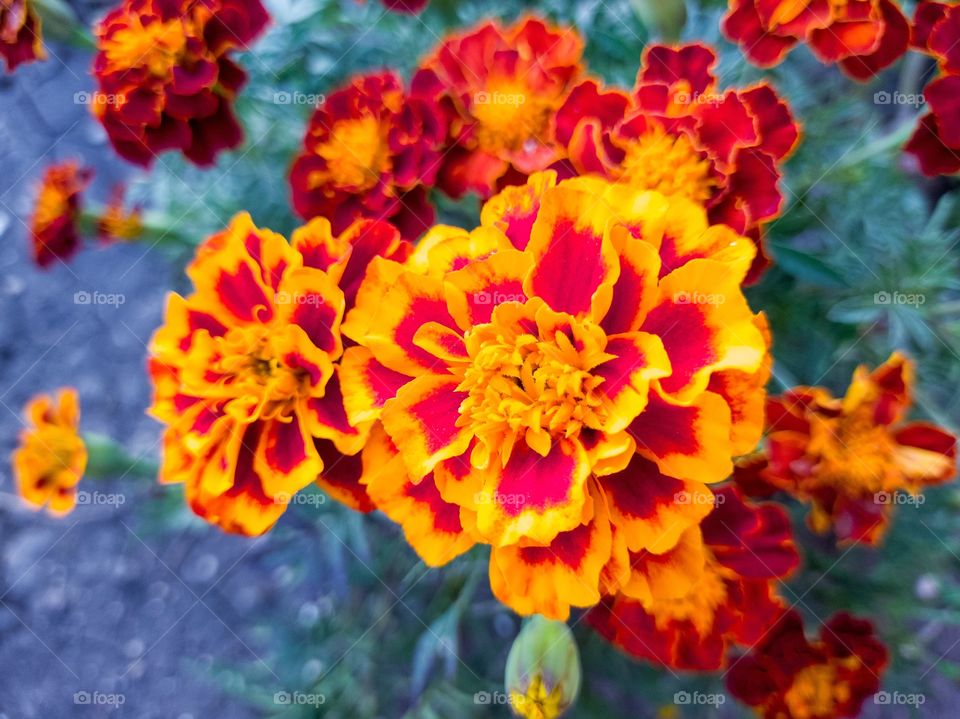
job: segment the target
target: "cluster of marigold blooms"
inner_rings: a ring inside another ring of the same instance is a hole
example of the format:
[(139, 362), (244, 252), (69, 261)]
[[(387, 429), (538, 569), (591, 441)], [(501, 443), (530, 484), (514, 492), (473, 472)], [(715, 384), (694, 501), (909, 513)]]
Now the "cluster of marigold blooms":
[(838, 3), (819, 0), (730, 0), (730, 11), (724, 19), (723, 30), (728, 38), (738, 43), (747, 57), (762, 68), (776, 66), (797, 43), (806, 42), (813, 54), (824, 63), (835, 63), (849, 76), (860, 81), (870, 81), (912, 48), (933, 58), (940, 74), (921, 91), (928, 110), (904, 149), (916, 159), (922, 172), (928, 176), (960, 173), (960, 7), (957, 3), (922, 0), (917, 4), (912, 24), (893, 0), (844, 0)]
[[(780, 167), (800, 138), (789, 108), (768, 83), (724, 90), (714, 75), (715, 54), (705, 45), (648, 46), (631, 90), (606, 87), (582, 66), (583, 42), (574, 30), (527, 17), (507, 27), (489, 21), (443, 41), (406, 82), (390, 70), (353, 78), (316, 109), (290, 174), (293, 207), (307, 222), (287, 239), (242, 214), (200, 245), (187, 271), (195, 290), (168, 298), (164, 323), (151, 341), (152, 414), (164, 424), (161, 481), (182, 484), (193, 511), (227, 531), (257, 536), (271, 529), (297, 493), (315, 485), (355, 511), (386, 513), (427, 565), (442, 566), (478, 544), (489, 546), (489, 582), (493, 594), (516, 612), (565, 620), (579, 609), (598, 632), (627, 653), (667, 667), (705, 671), (727, 668), (730, 691), (766, 717), (852, 717), (879, 683), (888, 655), (869, 622), (838, 613), (813, 640), (779, 588), (801, 562), (785, 510), (766, 499), (780, 492), (810, 504), (810, 526), (846, 542), (879, 543), (891, 517), (892, 496), (946, 481), (955, 473), (956, 439), (934, 424), (905, 422), (914, 381), (912, 364), (898, 353), (874, 372), (859, 368), (843, 400), (816, 386), (765, 398), (772, 362), (768, 321), (749, 307), (742, 287), (763, 272), (762, 226), (781, 212)], [(267, 20), (256, 0), (180, 5), (133, 0), (110, 14), (97, 31), (100, 91), (123, 99), (98, 111), (118, 152), (141, 164), (172, 147), (200, 165), (240, 139), (229, 105), (244, 78), (227, 54), (253, 39)], [(85, 464), (74, 393), (34, 400), (15, 469), (22, 495), (35, 504), (68, 511)], [(795, 2), (769, 18), (758, 1), (755, 15), (813, 43), (826, 43), (817, 28), (862, 42), (855, 52), (827, 54), (851, 73), (888, 57), (842, 17), (816, 18), (801, 32)], [(478, 226), (470, 230), (435, 224), (430, 192), (485, 199)], [(877, 3), (881, 38), (896, 32), (886, 3)], [(76, 213), (76, 193), (63, 190), (48, 205)], [(732, 33), (753, 4), (739, 3), (725, 26)], [(49, 236), (62, 232), (51, 209), (43, 213)], [(218, 143), (200, 148), (211, 131)]]

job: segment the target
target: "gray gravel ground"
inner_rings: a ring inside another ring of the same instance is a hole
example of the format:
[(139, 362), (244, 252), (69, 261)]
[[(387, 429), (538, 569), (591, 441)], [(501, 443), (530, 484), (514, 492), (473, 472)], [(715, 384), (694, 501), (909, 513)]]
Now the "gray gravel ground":
[[(161, 254), (136, 245), (84, 249), (69, 265), (60, 263), (43, 273), (29, 259), (25, 224), (40, 176), (47, 163), (76, 156), (98, 170), (92, 195), (101, 199), (127, 169), (113, 154), (83, 105), (73, 103), (74, 93), (89, 89), (88, 52), (55, 47), (48, 62), (21, 67), (14, 76), (0, 76), (0, 459), (0, 719), (17, 719), (101, 716), (176, 719), (254, 716), (247, 704), (222, 690), (216, 667), (258, 662), (265, 649), (251, 636), (254, 620), (269, 611), (294, 622), (306, 595), (273, 596), (283, 566), (266, 566), (280, 541), (271, 536), (256, 543), (205, 529), (180, 512), (176, 531), (154, 532), (146, 505), (158, 491), (147, 481), (126, 477), (96, 489), (123, 497), (122, 506), (80, 506), (66, 518), (56, 519), (26, 509), (14, 494), (8, 461), (21, 427), (21, 406), (34, 393), (74, 384), (81, 395), (83, 429), (114, 436), (133, 452), (149, 458), (156, 455), (159, 426), (144, 414), (149, 401), (144, 345), (160, 320), (164, 296), (177, 274)], [(120, 293), (126, 300), (120, 308), (74, 304), (77, 291)]]

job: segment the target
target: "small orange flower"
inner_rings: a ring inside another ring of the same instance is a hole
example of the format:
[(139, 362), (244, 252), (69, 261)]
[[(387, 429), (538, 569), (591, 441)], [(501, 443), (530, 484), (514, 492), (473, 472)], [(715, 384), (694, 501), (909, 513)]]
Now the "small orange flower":
[(844, 612), (835, 615), (823, 625), (818, 640), (811, 641), (806, 638), (801, 617), (794, 610), (786, 613), (753, 649), (750, 653), (735, 660), (726, 677), (727, 687), (731, 694), (754, 709), (757, 716), (766, 719), (829, 719), (858, 717), (863, 702), (880, 689), (880, 678), (888, 663), (888, 651), (875, 634), (874, 627), (869, 621), (858, 619)]
[(916, 158), (923, 173), (928, 176), (956, 174), (960, 169), (960, 85), (960, 6), (927, 0), (917, 6), (913, 36), (914, 46), (934, 57), (938, 63), (941, 75), (925, 87), (923, 93), (929, 112), (921, 118), (918, 128), (905, 147), (905, 151)]
[(335, 238), (327, 221), (319, 219), (296, 231), (290, 243), (276, 233), (255, 227), (247, 214), (239, 214), (227, 229), (202, 244), (187, 271), (196, 288), (190, 297), (169, 296), (165, 322), (152, 339), (150, 369), (154, 384), (153, 415), (166, 424), (161, 481), (186, 483), (187, 498), (195, 512), (226, 530), (255, 536), (268, 530), (285, 510), (294, 494), (316, 481), (338, 499), (364, 511), (373, 508), (359, 484), (359, 462), (354, 457), (365, 444), (371, 422), (350, 426), (344, 411), (339, 367), (335, 365), (343, 350), (339, 324), (373, 256), (406, 256), (397, 231), (385, 223), (362, 222)]
[(485, 198), (494, 194), (501, 185), (522, 183), (526, 175), (547, 168), (564, 155), (552, 134), (553, 116), (582, 72), (583, 41), (573, 28), (553, 27), (536, 18), (525, 18), (505, 28), (494, 22), (487, 22), (445, 40), (421, 66), (420, 81), (427, 85), (439, 85), (441, 96), (452, 108), (451, 133), (454, 146), (446, 155), (439, 183), (440, 188), (455, 198), (473, 190)]
[(723, 22), (722, 29), (727, 38), (739, 44), (750, 60), (761, 67), (776, 66), (798, 42), (806, 41), (818, 59), (827, 64), (838, 63), (842, 70), (854, 79), (866, 81), (901, 57), (907, 50), (910, 38), (910, 24), (896, 3), (891, 0), (730, 0), (730, 9)]
[(31, 221), (31, 236), (34, 262), (42, 268), (48, 267), (56, 260), (68, 260), (80, 247), (80, 238), (78, 224), (83, 193), (91, 181), (93, 173), (90, 168), (81, 168), (76, 161), (66, 161), (46, 168)]
[(419, 92), (405, 93), (400, 77), (390, 72), (355, 77), (347, 86), (332, 93), (314, 112), (306, 135), (304, 152), (294, 162), (290, 178), (294, 209), (304, 218), (329, 217), (335, 232), (341, 232), (358, 218), (387, 219), (400, 228), (405, 238), (416, 239), (434, 222), (434, 210), (427, 199), (425, 189), (433, 185), (440, 163), (440, 150), (447, 133), (446, 116)]
[(187, 159), (201, 166), (212, 164), (219, 151), (239, 146), (244, 135), (232, 111), (233, 100), (247, 78), (243, 70), (228, 57), (234, 49), (244, 49), (264, 30), (269, 18), (259, 0), (210, 0), (198, 3), (191, 0), (125, 0), (94, 28), (98, 50), (93, 69), (99, 88), (92, 100), (94, 113), (102, 123), (116, 151), (127, 160), (149, 167), (159, 152), (172, 149), (182, 151)]
[(34, 396), (25, 407), (25, 416), (29, 424), (21, 436), (20, 446), (13, 454), (13, 472), (18, 492), (24, 500), (38, 508), (45, 506), (54, 514), (62, 515), (70, 512), (76, 504), (76, 488), (86, 468), (88, 451), (78, 431), (79, 409), (77, 391), (71, 387), (58, 390), (57, 398), (42, 394)]
[[(589, 607), (627, 583), (638, 598), (689, 588), (691, 571), (704, 556), (695, 528), (709, 510), (707, 483), (724, 480), (732, 470), (731, 456), (752, 450), (762, 432), (762, 405), (746, 398), (762, 397), (768, 371), (765, 321), (751, 312), (739, 287), (755, 254), (753, 244), (723, 225), (709, 226), (704, 209), (688, 200), (633, 190), (591, 177), (556, 183), (555, 173), (544, 173), (489, 200), (474, 232), (441, 226), (428, 233), (406, 263), (379, 261), (371, 267), (344, 324), (344, 334), (360, 344), (345, 351), (341, 376), (347, 413), (353, 423), (380, 421), (364, 457), (364, 482), (372, 498), (405, 527), (408, 538), (428, 563), (440, 564), (477, 542), (491, 543), (490, 580), (495, 595), (518, 612), (565, 619), (572, 606)], [(630, 557), (647, 551), (659, 558), (680, 545), (657, 571), (640, 560), (631, 572)], [(699, 497), (696, 503), (676, 499), (680, 494)]]
[(108, 243), (129, 241), (137, 238), (143, 233), (143, 225), (141, 219), (141, 211), (138, 206), (131, 210), (126, 209), (124, 202), (125, 192), (123, 186), (116, 186), (111, 194), (110, 200), (104, 211), (97, 219), (97, 230), (99, 238), (104, 242)]
[[(799, 139), (799, 128), (785, 103), (767, 83), (743, 90), (720, 91), (713, 70), (717, 58), (712, 49), (703, 45), (693, 44), (674, 48), (655, 44), (647, 48), (632, 93), (602, 89), (598, 82), (589, 78), (575, 88), (557, 114), (556, 135), (567, 149), (569, 167), (578, 174), (597, 174), (645, 190), (655, 190), (669, 196), (684, 197), (707, 206), (712, 223), (726, 223), (739, 233), (754, 237), (760, 247), (760, 226), (779, 215), (784, 201), (779, 188), (780, 164), (789, 156)], [(757, 277), (767, 258), (759, 251), (750, 279)]]
[(45, 59), (46, 55), (42, 44), (41, 21), (33, 7), (33, 0), (0, 0), (0, 54), (3, 58), (8, 72), (12, 72), (19, 64)]
[(794, 547), (789, 518), (783, 509), (771, 503), (756, 505), (745, 502), (737, 488), (728, 485), (717, 490), (712, 500), (716, 506), (700, 525), (705, 561), (698, 569), (695, 584), (687, 594), (646, 603), (623, 594), (607, 598), (587, 615), (589, 623), (615, 646), (632, 655), (668, 667), (686, 670), (713, 671), (725, 667), (729, 648), (734, 645), (749, 646), (758, 641), (780, 617), (786, 607), (774, 589), (774, 582), (788, 575), (799, 564), (799, 555)]
[(912, 402), (913, 364), (897, 352), (888, 361), (871, 373), (863, 365), (857, 369), (844, 399), (836, 399), (823, 387), (799, 387), (768, 401), (768, 432), (765, 462), (737, 472), (751, 491), (762, 491), (765, 482), (769, 490), (781, 489), (813, 505), (807, 521), (814, 530), (822, 533), (833, 529), (840, 541), (876, 544), (883, 538), (895, 504), (915, 499), (924, 487), (943, 483), (956, 475), (956, 438), (946, 430), (926, 422), (903, 423), (903, 419)]

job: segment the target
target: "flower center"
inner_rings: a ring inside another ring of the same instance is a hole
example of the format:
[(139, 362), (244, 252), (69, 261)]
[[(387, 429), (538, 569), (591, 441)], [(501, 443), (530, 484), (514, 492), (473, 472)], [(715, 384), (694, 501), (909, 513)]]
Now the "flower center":
[(784, 700), (790, 711), (790, 716), (800, 719), (830, 715), (838, 702), (842, 702), (849, 698), (850, 691), (848, 685), (842, 682), (837, 682), (834, 667), (828, 664), (818, 664), (806, 668), (797, 674), (790, 688), (784, 696)]
[(624, 148), (625, 154), (618, 179), (624, 178), (633, 186), (643, 190), (654, 190), (668, 196), (681, 196), (703, 204), (712, 194), (714, 182), (710, 175), (710, 164), (684, 134), (672, 135), (658, 127), (626, 143)]
[(380, 177), (391, 167), (387, 143), (387, 126), (371, 115), (358, 118), (340, 120), (331, 127), (328, 140), (315, 149), (316, 154), (328, 161), (326, 169), (312, 173), (309, 181), (311, 189), (331, 183), (339, 187), (348, 187), (360, 191), (368, 190), (376, 185)]
[(73, 472), (78, 455), (83, 449), (83, 442), (72, 428), (66, 428), (55, 426), (46, 426), (30, 434), (27, 441), (26, 447), (31, 456), (37, 459), (40, 469), (37, 473), (37, 486), (46, 486), (55, 481), (64, 472)]
[(153, 76), (166, 77), (177, 63), (185, 48), (187, 40), (185, 22), (178, 19), (165, 22), (155, 21), (145, 24), (139, 16), (131, 15), (127, 17), (129, 26), (112, 33), (103, 39), (102, 48), (109, 63), (116, 67), (146, 67)]
[(517, 307), (512, 321), (498, 322), (496, 314), (492, 323), (476, 327), (468, 337), (467, 344), (472, 363), (466, 370), (459, 389), (469, 392), (461, 407), (458, 425), (470, 427), (474, 435), (489, 448), (502, 448), (504, 464), (515, 442), (522, 437), (532, 449), (546, 455), (554, 438), (576, 436), (583, 427), (598, 429), (603, 426), (606, 413), (603, 399), (597, 389), (604, 379), (591, 374), (590, 370), (611, 357), (604, 353), (606, 337), (602, 329), (591, 323), (573, 321), (549, 328), (539, 328), (532, 318), (523, 316), (524, 308)]
[(512, 80), (488, 83), (486, 91), (477, 92), (472, 99), (470, 112), (477, 122), (476, 135), (479, 148), (484, 151), (493, 154), (505, 151), (510, 152), (522, 150), (528, 142), (536, 142), (546, 134), (552, 107), (551, 99), (533, 95), (524, 84)]
[(823, 482), (841, 489), (847, 493), (859, 490), (866, 494), (896, 488), (888, 482), (891, 472), (893, 447), (886, 427), (874, 423), (869, 407), (865, 407), (863, 411), (841, 417), (833, 426), (820, 426), (824, 444), (818, 472)]
[(319, 372), (319, 368), (313, 368), (302, 362), (292, 361), (298, 356), (294, 353), (287, 353), (279, 346), (286, 341), (285, 333), (267, 325), (254, 325), (247, 327), (236, 327), (217, 340), (219, 359), (211, 363), (212, 374), (219, 375), (218, 383), (231, 398), (255, 398), (256, 404), (250, 408), (252, 416), (267, 420), (290, 415), (299, 398), (306, 394), (310, 385), (311, 371)]

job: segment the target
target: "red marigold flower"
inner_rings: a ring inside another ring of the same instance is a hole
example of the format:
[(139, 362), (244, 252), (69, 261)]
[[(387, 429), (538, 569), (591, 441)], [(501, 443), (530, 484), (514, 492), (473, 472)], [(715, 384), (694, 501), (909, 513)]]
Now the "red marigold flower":
[(727, 38), (737, 43), (752, 62), (762, 67), (776, 66), (798, 42), (806, 41), (815, 56), (825, 64), (837, 63), (846, 74), (857, 80), (866, 81), (901, 57), (907, 50), (910, 39), (910, 24), (896, 3), (887, 0), (730, 0), (730, 8), (722, 23), (722, 29)]
[(756, 505), (745, 502), (735, 486), (726, 486), (717, 490), (714, 497), (692, 495), (686, 501), (711, 500), (717, 506), (702, 522), (699, 529), (704, 547), (704, 564), (699, 567), (694, 585), (687, 594), (645, 603), (624, 594), (607, 598), (588, 613), (588, 622), (606, 639), (627, 653), (665, 666), (683, 670), (714, 671), (724, 667), (730, 646), (737, 645), (749, 646), (757, 642), (780, 617), (786, 607), (773, 588), (774, 581), (789, 575), (800, 561), (793, 542), (789, 518), (783, 509), (771, 503)]
[(552, 130), (553, 116), (582, 72), (583, 41), (573, 28), (551, 26), (536, 18), (524, 18), (505, 28), (494, 22), (485, 22), (459, 35), (450, 36), (422, 65), (421, 82), (437, 85), (452, 108), (451, 136), (455, 146), (446, 154), (438, 186), (455, 198), (473, 190), (485, 198), (491, 196), (501, 185), (522, 183), (526, 175), (549, 167), (563, 156), (563, 148), (554, 141)]
[(294, 162), (290, 177), (293, 205), (297, 213), (307, 219), (320, 216), (329, 218), (336, 232), (342, 231), (358, 218), (389, 219), (408, 239), (418, 238), (434, 222), (434, 209), (427, 200), (426, 189), (433, 185), (440, 165), (440, 151), (447, 134), (446, 117), (416, 83), (411, 93), (405, 93), (401, 79), (391, 71), (356, 77), (346, 86), (329, 95), (313, 114), (304, 142), (304, 152)]
[(40, 267), (45, 269), (56, 260), (68, 260), (80, 247), (80, 238), (78, 224), (83, 193), (92, 179), (93, 171), (71, 160), (49, 166), (44, 173), (30, 226), (34, 262)]
[(725, 479), (732, 470), (731, 456), (752, 450), (762, 431), (762, 406), (748, 398), (762, 397), (769, 369), (765, 320), (750, 310), (739, 287), (754, 256), (754, 245), (724, 225), (709, 226), (704, 208), (686, 199), (641, 191), (596, 178), (575, 178), (557, 184), (553, 172), (533, 175), (526, 186), (508, 188), (484, 206), (481, 226), (471, 232), (442, 226), (428, 233), (405, 264), (379, 259), (372, 264), (342, 331), (360, 345), (346, 350), (341, 373), (347, 415), (353, 423), (380, 421), (364, 454), (364, 482), (375, 501), (381, 500), (427, 562), (439, 564), (478, 541), (491, 544), (490, 582), (496, 596), (520, 613), (566, 618), (572, 606), (589, 606), (629, 584), (632, 596), (647, 599), (689, 590), (704, 559), (696, 527), (709, 511), (709, 501), (683, 502), (678, 495), (710, 497), (707, 484)]
[(94, 113), (102, 123), (116, 151), (127, 160), (149, 167), (160, 151), (181, 150), (187, 159), (202, 167), (213, 163), (219, 151), (239, 146), (244, 134), (233, 113), (232, 102), (247, 78), (243, 69), (228, 57), (232, 50), (245, 49), (262, 31), (270, 19), (259, 0), (172, 0), (127, 0), (108, 14), (94, 30), (98, 49), (93, 68), (99, 87), (92, 100)]
[[(604, 89), (592, 78), (575, 87), (556, 115), (556, 135), (567, 150), (569, 164), (577, 174), (597, 174), (644, 189), (687, 198), (706, 205), (712, 222), (721, 222), (759, 241), (761, 225), (779, 215), (784, 200), (778, 186), (781, 164), (792, 151), (799, 139), (799, 129), (784, 101), (765, 83), (743, 90), (719, 90), (713, 70), (717, 58), (713, 50), (703, 45), (692, 44), (674, 48), (655, 44), (646, 49), (632, 94)], [(761, 271), (766, 259), (760, 250), (751, 280)]]
[(76, 504), (76, 488), (86, 469), (87, 453), (85, 444), (78, 432), (79, 408), (77, 392), (72, 388), (59, 389), (56, 397), (43, 394), (36, 395), (27, 404), (24, 412), (28, 425), (21, 435), (19, 448), (12, 455), (13, 473), (18, 492), (25, 501), (38, 508), (45, 506), (53, 513), (59, 515), (69, 513)]
[(211, 237), (201, 246), (187, 271), (196, 288), (190, 297), (169, 296), (165, 322), (152, 339), (150, 369), (154, 384), (152, 414), (166, 424), (161, 481), (186, 483), (187, 500), (199, 515), (229, 531), (252, 535), (264, 533), (276, 522), (294, 494), (315, 481), (352, 508), (368, 511), (373, 507), (359, 483), (359, 452), (366, 440), (372, 422), (349, 424), (345, 414), (338, 361), (343, 348), (339, 325), (370, 260), (378, 254), (405, 257), (407, 247), (392, 226), (364, 220), (335, 238), (327, 221), (319, 218), (294, 233), (291, 244), (273, 232), (255, 227), (247, 214), (239, 214), (225, 231)]
[(41, 20), (32, 6), (33, 0), (0, 0), (0, 54), (3, 58), (8, 72), (12, 72), (19, 64), (47, 58), (42, 43)]
[(864, 701), (880, 689), (880, 677), (888, 664), (888, 652), (869, 621), (856, 618), (845, 612), (835, 614), (822, 628), (818, 639), (811, 641), (805, 636), (801, 617), (795, 610), (785, 614), (749, 654), (736, 659), (726, 675), (727, 687), (731, 694), (753, 708), (757, 715), (766, 719), (833, 719), (857, 716)]
[(123, 185), (118, 185), (113, 190), (107, 206), (97, 220), (97, 232), (100, 239), (107, 243), (130, 241), (140, 236), (143, 231), (143, 225), (141, 219), (141, 210), (138, 206), (130, 210), (126, 209), (124, 201), (125, 191)]
[(765, 464), (737, 471), (737, 478), (746, 475), (745, 487), (758, 488), (758, 480), (812, 504), (808, 522), (817, 533), (833, 530), (840, 541), (878, 544), (886, 530), (895, 504), (913, 500), (925, 487), (942, 483), (954, 477), (957, 451), (955, 436), (944, 429), (926, 422), (903, 423), (903, 419), (912, 402), (913, 364), (898, 352), (871, 373), (863, 365), (857, 369), (844, 399), (836, 399), (825, 388), (800, 386), (768, 401), (768, 431)]
[(905, 147), (905, 151), (915, 156), (923, 173), (928, 176), (960, 173), (960, 6), (928, 1), (917, 6), (912, 44), (937, 59), (942, 75), (928, 84), (922, 92), (930, 111), (921, 118), (918, 128)]

